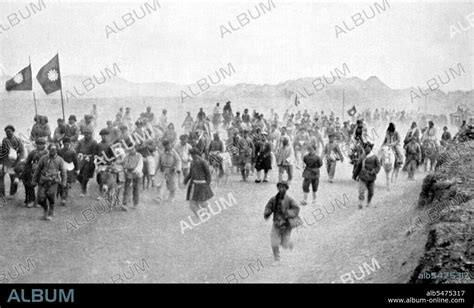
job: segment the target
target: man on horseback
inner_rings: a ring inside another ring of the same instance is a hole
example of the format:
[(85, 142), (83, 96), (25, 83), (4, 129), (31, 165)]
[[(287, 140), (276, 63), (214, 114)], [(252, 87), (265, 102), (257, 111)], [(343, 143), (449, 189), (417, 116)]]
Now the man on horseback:
[[(388, 189), (390, 190), (390, 182), (395, 183), (398, 177), (399, 169), (403, 165), (404, 157), (400, 143), (401, 139), (399, 134), (396, 130), (394, 123), (390, 122), (387, 129), (385, 138), (379, 153), (380, 161), (383, 166), (386, 173), (386, 181)], [(389, 177), (390, 173), (392, 173), (391, 180)]]
[(387, 129), (385, 138), (383, 143), (382, 146), (386, 146), (390, 147), (393, 151), (395, 155), (395, 163), (394, 167), (396, 168), (401, 166), (403, 163), (403, 155), (402, 150), (400, 144), (400, 136), (398, 132), (396, 131), (395, 124), (391, 122), (388, 127)]
[(437, 130), (434, 125), (434, 123), (433, 121), (429, 121), (428, 124), (429, 124), (428, 128), (425, 132), (422, 138), (422, 142), (423, 141), (426, 139), (431, 141), (435, 143), (438, 148), (439, 144), (439, 143), (436, 136), (437, 136)]
[(349, 155), (350, 163), (354, 166), (353, 170), (354, 170), (360, 158), (364, 153), (364, 148), (367, 141), (367, 131), (365, 127), (362, 119), (358, 119), (356, 123), (357, 123), (352, 132), (350, 142), (350, 146)]

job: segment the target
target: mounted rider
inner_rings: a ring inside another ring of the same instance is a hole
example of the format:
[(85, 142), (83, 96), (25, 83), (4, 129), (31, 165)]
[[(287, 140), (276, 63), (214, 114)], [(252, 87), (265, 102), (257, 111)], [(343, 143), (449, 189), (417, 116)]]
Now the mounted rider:
[(402, 166), (404, 158), (400, 144), (401, 139), (399, 134), (396, 130), (395, 125), (394, 123), (390, 122), (386, 132), (386, 135), (383, 143), (382, 146), (388, 146), (394, 151), (395, 157), (395, 164), (398, 164), (398, 166)]
[(430, 140), (431, 141), (435, 144), (438, 149), (439, 145), (439, 142), (437, 138), (437, 130), (435, 126), (433, 121), (429, 121), (427, 130), (425, 131), (422, 137), (422, 141), (426, 140)]

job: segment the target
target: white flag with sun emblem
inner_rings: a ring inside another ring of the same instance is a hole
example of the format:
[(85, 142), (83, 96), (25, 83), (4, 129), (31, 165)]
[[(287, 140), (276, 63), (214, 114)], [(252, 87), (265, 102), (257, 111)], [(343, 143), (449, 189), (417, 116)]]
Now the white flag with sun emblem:
[(49, 94), (61, 89), (61, 80), (58, 54), (49, 61), (49, 62), (40, 69), (36, 77), (46, 94)]

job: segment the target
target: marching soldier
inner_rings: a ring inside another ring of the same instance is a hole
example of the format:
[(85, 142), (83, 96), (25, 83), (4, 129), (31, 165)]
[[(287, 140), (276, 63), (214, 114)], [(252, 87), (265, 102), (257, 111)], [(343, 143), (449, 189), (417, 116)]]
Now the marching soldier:
[(48, 154), (48, 151), (46, 149), (46, 140), (43, 138), (38, 138), (35, 143), (36, 145), (36, 149), (29, 153), (26, 161), (22, 179), (25, 187), (25, 205), (29, 208), (37, 205), (39, 207), (36, 203), (35, 189), (35, 185), (32, 185), (33, 177), (38, 166), (39, 161), (43, 156)]
[(81, 198), (85, 197), (87, 193), (87, 188), (89, 180), (93, 177), (95, 166), (94, 161), (95, 155), (98, 155), (98, 145), (96, 141), (92, 138), (93, 130), (89, 127), (84, 127), (82, 132), (84, 136), (78, 143), (75, 150), (78, 155), (79, 165), (79, 174), (78, 179), (81, 184)]
[(51, 221), (53, 215), (55, 202), (59, 184), (62, 187), (66, 186), (67, 180), (67, 170), (63, 159), (57, 155), (57, 146), (54, 144), (50, 144), (48, 148), (49, 154), (42, 157), (39, 162), (33, 178), (32, 185), (36, 185), (38, 182), (38, 202), (44, 209), (44, 216), (45, 220)]
[(77, 154), (74, 149), (72, 145), (71, 141), (69, 137), (65, 137), (63, 140), (63, 147), (58, 150), (58, 154), (65, 162), (67, 173), (67, 182), (65, 186), (60, 187), (61, 205), (65, 207), (69, 192), (76, 180), (77, 175), (79, 171), (79, 167)]

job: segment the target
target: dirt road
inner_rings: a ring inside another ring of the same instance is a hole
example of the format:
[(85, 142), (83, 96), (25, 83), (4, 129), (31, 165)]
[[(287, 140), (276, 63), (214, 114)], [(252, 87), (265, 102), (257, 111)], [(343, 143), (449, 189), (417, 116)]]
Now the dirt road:
[[(0, 281), (7, 282), (141, 282), (341, 282), (341, 276), (354, 270), (359, 278), (358, 282), (406, 282), (422, 250), (426, 234), (421, 230), (407, 238), (405, 231), (415, 215), (414, 205), (418, 196), (422, 178), (421, 173), (415, 182), (406, 182), (406, 174), (400, 174), (399, 184), (389, 192), (384, 186), (385, 182), (382, 170), (377, 181), (375, 197), (371, 208), (357, 209), (357, 183), (350, 179), (351, 164), (338, 165), (334, 184), (327, 183), (327, 174), (323, 169), (316, 206), (309, 205), (302, 208), (301, 216), (305, 218), (306, 226), (293, 232), (295, 247), (293, 252), (282, 251), (282, 265), (274, 266), (269, 241), (271, 222), (263, 219), (263, 209), (267, 201), (276, 191), (277, 172), (273, 169), (270, 184), (240, 183), (237, 175), (230, 176), (227, 184), (215, 189), (215, 200), (224, 199), (229, 203), (222, 211), (196, 226), (192, 226), (188, 218), (191, 214), (183, 191), (179, 192), (177, 200), (172, 203), (156, 204), (152, 199), (154, 191), (146, 192), (139, 209), (128, 212), (116, 211), (106, 212), (93, 197), (79, 200), (77, 190), (73, 192), (72, 205), (57, 208), (54, 222), (41, 221), (42, 209), (24, 209), (21, 200), (15, 200), (0, 208), (0, 231), (2, 242), (0, 257)], [(300, 170), (296, 169), (294, 182), (288, 192), (298, 200), (302, 198)], [(363, 263), (373, 264), (373, 258), (380, 266), (360, 279), (359, 268)], [(183, 230), (181, 221), (185, 221), (192, 227)], [(216, 213), (218, 204), (212, 203)]]

